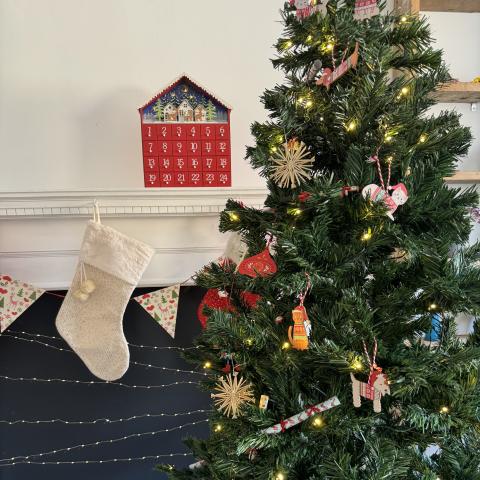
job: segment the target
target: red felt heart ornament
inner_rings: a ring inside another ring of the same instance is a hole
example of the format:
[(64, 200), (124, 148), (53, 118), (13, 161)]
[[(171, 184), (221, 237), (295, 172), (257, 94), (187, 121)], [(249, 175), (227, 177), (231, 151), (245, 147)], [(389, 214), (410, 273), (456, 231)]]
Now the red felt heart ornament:
[(273, 274), (277, 272), (277, 267), (274, 261), (269, 252), (268, 246), (267, 248), (258, 254), (248, 258), (244, 259), (240, 264), (238, 270), (242, 274), (254, 278), (258, 276), (265, 277)]

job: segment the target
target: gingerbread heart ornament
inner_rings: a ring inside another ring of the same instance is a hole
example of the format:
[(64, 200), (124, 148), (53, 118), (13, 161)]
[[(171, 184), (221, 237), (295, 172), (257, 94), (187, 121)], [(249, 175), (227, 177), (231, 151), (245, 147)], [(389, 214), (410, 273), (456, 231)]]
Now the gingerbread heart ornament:
[(277, 267), (274, 261), (269, 252), (268, 245), (267, 248), (260, 253), (251, 257), (244, 259), (240, 264), (238, 268), (239, 273), (246, 275), (253, 278), (259, 277), (265, 277), (273, 274), (277, 272)]

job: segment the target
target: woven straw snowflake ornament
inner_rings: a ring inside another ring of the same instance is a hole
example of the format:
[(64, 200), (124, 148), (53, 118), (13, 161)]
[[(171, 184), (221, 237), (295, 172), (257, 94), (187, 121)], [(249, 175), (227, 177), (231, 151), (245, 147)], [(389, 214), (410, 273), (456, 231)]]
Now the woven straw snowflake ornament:
[(273, 173), (270, 178), (282, 188), (294, 188), (300, 185), (301, 182), (311, 178), (310, 170), (315, 160), (315, 157), (310, 157), (309, 153), (305, 144), (294, 139), (282, 145), (283, 148), (278, 151), (275, 156), (271, 157), (270, 160), (273, 164)]
[(244, 379), (237, 376), (228, 375), (227, 377), (221, 377), (214, 389), (217, 393), (211, 395), (218, 410), (228, 417), (237, 418), (243, 405), (249, 403), (254, 403), (255, 401), (252, 391), (252, 385), (244, 380)]

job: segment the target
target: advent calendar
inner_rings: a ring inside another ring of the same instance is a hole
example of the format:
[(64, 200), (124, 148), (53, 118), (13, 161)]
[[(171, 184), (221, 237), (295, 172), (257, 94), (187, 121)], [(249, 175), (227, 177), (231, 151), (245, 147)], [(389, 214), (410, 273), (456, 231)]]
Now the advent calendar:
[(184, 74), (139, 109), (141, 122), (145, 187), (231, 187), (230, 113), (232, 109)]

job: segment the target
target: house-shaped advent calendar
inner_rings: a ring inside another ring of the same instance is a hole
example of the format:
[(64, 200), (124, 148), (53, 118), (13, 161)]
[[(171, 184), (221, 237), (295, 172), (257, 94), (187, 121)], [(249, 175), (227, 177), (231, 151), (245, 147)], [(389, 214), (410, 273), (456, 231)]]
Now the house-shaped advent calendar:
[(230, 113), (231, 108), (185, 75), (182, 75), (139, 109), (141, 119), (145, 187), (231, 187)]

